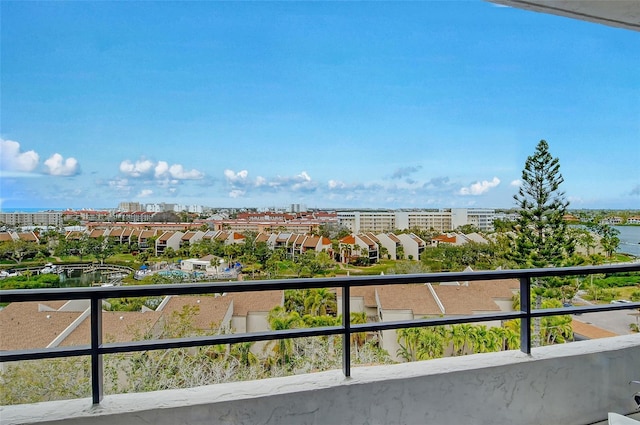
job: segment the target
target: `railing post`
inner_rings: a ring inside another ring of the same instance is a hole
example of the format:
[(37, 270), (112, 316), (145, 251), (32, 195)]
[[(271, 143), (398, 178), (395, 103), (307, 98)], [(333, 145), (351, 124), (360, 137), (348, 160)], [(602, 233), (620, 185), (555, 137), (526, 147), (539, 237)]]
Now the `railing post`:
[(530, 276), (524, 276), (520, 278), (520, 310), (527, 315), (521, 319), (520, 334), (520, 339), (521, 351), (527, 354), (531, 354), (531, 293)]
[(350, 339), (351, 334), (350, 323), (350, 287), (348, 283), (343, 286), (342, 297), (343, 326), (344, 330), (343, 337), (343, 372), (346, 377), (350, 377), (350, 366), (351, 362), (350, 355), (351, 348)]
[(102, 300), (99, 298), (91, 298), (91, 367), (92, 389), (92, 394), (93, 404), (99, 404), (103, 397), (103, 360), (99, 350), (102, 344)]

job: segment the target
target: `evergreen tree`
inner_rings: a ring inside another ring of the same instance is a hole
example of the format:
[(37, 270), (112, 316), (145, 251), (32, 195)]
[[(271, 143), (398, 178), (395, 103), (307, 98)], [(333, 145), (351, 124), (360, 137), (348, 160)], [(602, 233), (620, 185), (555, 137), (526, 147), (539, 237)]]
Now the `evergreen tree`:
[(523, 266), (543, 267), (560, 265), (574, 250), (574, 240), (569, 237), (567, 222), (563, 219), (569, 204), (560, 188), (564, 180), (560, 172), (560, 164), (558, 158), (554, 158), (549, 152), (546, 140), (541, 140), (537, 145), (535, 153), (527, 158), (522, 175), (522, 184), (514, 198), (519, 208), (519, 218), (515, 229), (516, 233), (514, 259)]

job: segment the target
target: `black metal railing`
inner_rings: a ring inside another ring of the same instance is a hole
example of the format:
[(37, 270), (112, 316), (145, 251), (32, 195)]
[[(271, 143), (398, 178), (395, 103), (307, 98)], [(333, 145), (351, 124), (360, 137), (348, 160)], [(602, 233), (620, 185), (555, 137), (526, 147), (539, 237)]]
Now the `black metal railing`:
[[(89, 299), (91, 306), (91, 330), (90, 345), (7, 351), (0, 352), (0, 362), (57, 358), (79, 356), (91, 356), (92, 394), (93, 404), (99, 404), (103, 396), (102, 356), (107, 354), (237, 343), (275, 340), (289, 338), (335, 335), (342, 335), (343, 351), (342, 367), (345, 376), (351, 376), (351, 334), (413, 327), (447, 325), (502, 320), (521, 319), (520, 335), (521, 351), (531, 354), (531, 328), (532, 320), (539, 317), (640, 308), (640, 302), (545, 309), (531, 309), (531, 281), (539, 277), (582, 276), (601, 273), (640, 272), (640, 263), (599, 266), (462, 272), (370, 276), (339, 278), (306, 278), (279, 280), (139, 286), (10, 290), (0, 292), (0, 303)], [(342, 288), (342, 324), (337, 326), (180, 338), (161, 340), (148, 340), (119, 343), (102, 343), (102, 300), (112, 298), (264, 291), (312, 288)], [(412, 320), (355, 324), (350, 324), (350, 288), (361, 286), (493, 280), (499, 279), (520, 279), (520, 311)]]

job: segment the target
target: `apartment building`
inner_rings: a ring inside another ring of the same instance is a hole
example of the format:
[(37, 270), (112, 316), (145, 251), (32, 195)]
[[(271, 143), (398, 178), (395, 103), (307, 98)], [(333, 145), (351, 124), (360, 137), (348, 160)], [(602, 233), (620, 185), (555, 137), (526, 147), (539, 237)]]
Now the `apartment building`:
[(118, 206), (118, 211), (130, 212), (143, 210), (143, 207), (141, 203), (137, 202), (120, 202)]
[(0, 213), (0, 223), (11, 227), (24, 226), (43, 226), (61, 227), (63, 224), (63, 215), (62, 211), (44, 211), (42, 212), (24, 212)]
[(67, 210), (62, 213), (64, 221), (75, 220), (79, 220), (85, 222), (93, 222), (106, 221), (111, 215), (110, 211), (100, 210)]
[(337, 211), (338, 223), (355, 233), (364, 232), (387, 233), (397, 229), (415, 229), (432, 230), (443, 232), (455, 229), (463, 225), (473, 225), (484, 231), (489, 231), (493, 229), (493, 220), (496, 212), (492, 209), (479, 209), (453, 208), (434, 211)]

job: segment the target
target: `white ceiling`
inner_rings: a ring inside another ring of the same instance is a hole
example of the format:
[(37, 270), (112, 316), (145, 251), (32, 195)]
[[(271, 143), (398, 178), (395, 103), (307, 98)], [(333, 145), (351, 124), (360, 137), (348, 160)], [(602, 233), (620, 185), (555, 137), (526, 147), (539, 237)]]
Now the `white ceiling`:
[(488, 0), (488, 1), (499, 4), (507, 5), (512, 7), (578, 19), (631, 30), (640, 31), (640, 0)]

